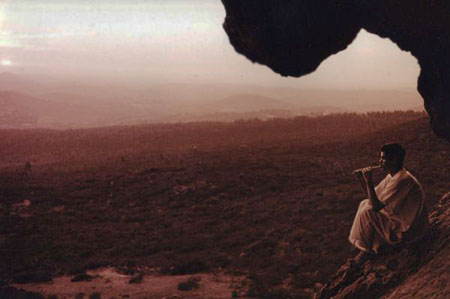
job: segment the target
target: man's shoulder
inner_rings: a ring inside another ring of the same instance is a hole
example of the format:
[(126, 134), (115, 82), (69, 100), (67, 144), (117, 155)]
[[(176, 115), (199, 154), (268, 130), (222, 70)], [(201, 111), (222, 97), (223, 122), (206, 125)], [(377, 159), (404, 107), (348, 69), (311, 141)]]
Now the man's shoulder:
[(408, 180), (418, 184), (420, 184), (417, 178), (407, 170), (405, 170), (405, 174), (403, 179), (406, 180)]
[(399, 175), (395, 177), (394, 184), (399, 187), (404, 187), (408, 186), (411, 187), (415, 185), (420, 186), (420, 184), (415, 176), (412, 175), (409, 171), (405, 170), (403, 170)]
[(407, 177), (405, 178), (405, 182), (408, 182), (412, 187), (412, 189), (417, 191), (418, 192), (423, 193), (423, 188), (421, 184), (416, 177), (409, 172), (407, 170)]

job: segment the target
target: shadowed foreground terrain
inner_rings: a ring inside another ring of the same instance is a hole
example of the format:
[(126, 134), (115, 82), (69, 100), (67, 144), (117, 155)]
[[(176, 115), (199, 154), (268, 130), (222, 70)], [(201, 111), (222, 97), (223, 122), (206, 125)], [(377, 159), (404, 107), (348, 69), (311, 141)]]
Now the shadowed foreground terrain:
[(359, 202), (364, 196), (351, 175), (353, 169), (377, 163), (380, 145), (393, 140), (403, 143), (407, 150), (406, 166), (424, 185), (431, 208), (448, 189), (450, 159), (448, 145), (433, 135), (423, 114), (412, 112), (341, 114), (313, 118), (299, 117), (288, 120), (277, 119), (268, 121), (253, 120), (230, 123), (199, 123), (139, 126), (57, 131), (49, 130), (0, 130), (0, 279), (3, 285), (13, 282), (44, 281), (65, 274), (75, 275), (90, 269), (111, 265), (127, 273), (157, 273), (169, 275), (199, 273), (223, 269), (232, 275), (246, 275), (249, 279), (248, 294), (262, 297), (307, 296), (333, 275), (352, 253), (346, 238)]

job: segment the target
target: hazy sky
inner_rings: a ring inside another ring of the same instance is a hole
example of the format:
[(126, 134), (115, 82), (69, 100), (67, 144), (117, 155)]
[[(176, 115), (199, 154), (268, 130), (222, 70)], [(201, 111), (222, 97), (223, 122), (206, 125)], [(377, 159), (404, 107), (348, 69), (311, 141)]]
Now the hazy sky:
[(233, 50), (222, 27), (225, 12), (220, 0), (21, 0), (0, 0), (0, 71), (10, 71), (18, 73), (44, 73), (48, 75), (58, 75), (95, 76), (147, 82), (185, 82), (202, 83), (215, 82), (317, 88), (415, 88), (419, 69), (416, 59), (406, 52), (402, 52), (390, 41), (362, 31), (348, 49), (331, 57), (323, 63), (315, 73), (301, 78), (284, 78), (274, 73), (268, 67), (253, 64)]

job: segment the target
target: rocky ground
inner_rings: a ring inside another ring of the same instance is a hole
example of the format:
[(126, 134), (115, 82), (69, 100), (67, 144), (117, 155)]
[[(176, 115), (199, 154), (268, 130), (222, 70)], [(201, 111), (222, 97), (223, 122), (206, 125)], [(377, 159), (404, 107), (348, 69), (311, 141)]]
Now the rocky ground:
[(360, 265), (355, 264), (353, 260), (349, 260), (339, 269), (337, 273), (318, 293), (318, 298), (379, 298), (379, 297), (396, 299), (401, 298), (446, 298), (450, 292), (450, 211), (450, 192), (442, 197), (438, 204), (430, 214), (430, 227), (426, 235), (420, 240), (415, 243), (394, 248), (390, 248), (379, 256)]
[(21, 292), (25, 297), (54, 298), (91, 298), (95, 297), (110, 298), (161, 299), (199, 298), (220, 299), (235, 297), (245, 294), (247, 288), (245, 287), (246, 281), (244, 277), (231, 276), (220, 273), (204, 273), (193, 275), (147, 275), (141, 274), (129, 275), (121, 273), (119, 269), (109, 268), (101, 268), (94, 270), (90, 270), (83, 274), (54, 278), (51, 282), (41, 283), (14, 284), (7, 290), (0, 290), (0, 298), (20, 296)]

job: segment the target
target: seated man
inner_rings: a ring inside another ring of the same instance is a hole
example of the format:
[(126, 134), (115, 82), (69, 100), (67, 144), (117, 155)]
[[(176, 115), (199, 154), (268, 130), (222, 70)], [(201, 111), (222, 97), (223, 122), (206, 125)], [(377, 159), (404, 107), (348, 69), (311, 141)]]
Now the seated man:
[(357, 172), (360, 180), (367, 191), (368, 199), (363, 200), (360, 204), (349, 235), (349, 241), (361, 251), (355, 259), (356, 263), (362, 263), (376, 253), (382, 244), (397, 244), (403, 241), (408, 242), (413, 241), (422, 236), (428, 224), (428, 218), (425, 206), (425, 195), (422, 187), (416, 178), (403, 167), (405, 151), (399, 143), (388, 143), (381, 148), (380, 165), (388, 174), (375, 188), (372, 178), (373, 167), (364, 168)]

